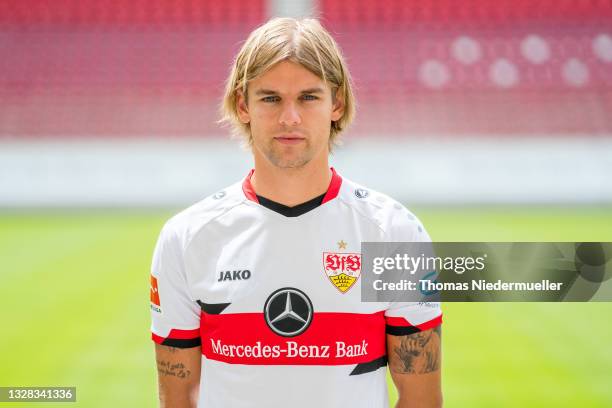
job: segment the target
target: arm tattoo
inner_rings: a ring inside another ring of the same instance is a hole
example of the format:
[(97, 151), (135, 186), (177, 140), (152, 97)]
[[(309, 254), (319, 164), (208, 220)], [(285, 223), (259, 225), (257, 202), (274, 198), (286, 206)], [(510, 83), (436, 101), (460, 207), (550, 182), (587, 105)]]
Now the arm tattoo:
[(398, 358), (394, 360), (390, 367), (393, 372), (404, 374), (423, 374), (439, 370), (440, 364), (441, 326), (437, 326), (436, 328), (416, 333), (410, 335), (402, 336), (399, 347), (395, 347), (393, 352)]
[(190, 370), (186, 369), (185, 365), (180, 362), (172, 362), (168, 360), (156, 360), (157, 362), (158, 375), (161, 377), (167, 377), (172, 376), (181, 379), (185, 379), (189, 377), (191, 373)]

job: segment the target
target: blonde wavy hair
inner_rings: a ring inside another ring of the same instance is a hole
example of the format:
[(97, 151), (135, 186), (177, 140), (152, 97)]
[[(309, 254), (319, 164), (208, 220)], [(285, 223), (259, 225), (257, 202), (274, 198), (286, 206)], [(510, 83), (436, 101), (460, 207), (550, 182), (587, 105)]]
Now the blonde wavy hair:
[(248, 100), (247, 86), (250, 81), (265, 73), (276, 64), (285, 60), (300, 64), (321, 79), (330, 86), (334, 101), (338, 93), (344, 100), (345, 108), (342, 117), (336, 121), (332, 121), (329, 142), (330, 149), (338, 143), (338, 135), (350, 125), (355, 115), (355, 100), (351, 78), (340, 49), (328, 31), (315, 19), (274, 18), (256, 29), (251, 33), (237, 55), (232, 65), (231, 71), (225, 85), (225, 92), (220, 109), (221, 115), (220, 124), (230, 124), (233, 135), (244, 139), (245, 145), (252, 146), (252, 138), (249, 124), (240, 122), (237, 111), (238, 90), (242, 92)]

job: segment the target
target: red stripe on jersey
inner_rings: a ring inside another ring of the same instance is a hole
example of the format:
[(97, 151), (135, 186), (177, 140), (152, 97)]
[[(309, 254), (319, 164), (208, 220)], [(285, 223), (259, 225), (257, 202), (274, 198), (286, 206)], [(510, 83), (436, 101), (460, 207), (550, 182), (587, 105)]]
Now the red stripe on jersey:
[(344, 365), (365, 363), (386, 355), (386, 341), (384, 311), (370, 314), (320, 312), (313, 315), (312, 323), (304, 333), (294, 337), (283, 337), (273, 332), (266, 324), (263, 313), (242, 313), (213, 315), (202, 312), (201, 319), (202, 352), (208, 359), (235, 364), (260, 365)]
[(152, 334), (152, 338), (154, 342), (158, 344), (162, 344), (164, 342), (165, 338), (157, 335), (153, 333)]
[(393, 317), (387, 316), (385, 317), (387, 325), (397, 327), (416, 327), (422, 331), (430, 329), (436, 327), (442, 323), (442, 315), (440, 315), (435, 318), (426, 322), (416, 325), (414, 325), (402, 317)]
[(247, 176), (243, 182), (242, 187), (244, 193), (247, 198), (248, 199), (254, 202), (259, 203), (259, 201), (250, 181), (251, 178), (255, 170), (253, 169), (252, 169)]
[[(332, 177), (326, 193), (322, 201), (322, 205), (323, 204), (336, 198), (339, 192), (342, 182), (342, 178), (337, 173), (333, 167), (329, 169), (331, 169), (332, 173)], [(243, 191), (246, 197), (250, 200), (254, 202), (259, 203), (256, 193), (251, 183), (251, 178), (254, 173), (255, 169), (252, 169), (244, 180), (242, 186)]]
[(415, 327), (417, 327), (422, 331), (428, 330), (436, 327), (442, 324), (442, 315), (440, 315), (435, 318), (429, 321), (420, 324)]
[(332, 174), (332, 178), (326, 194), (323, 199), (322, 204), (332, 200), (337, 197), (342, 183), (342, 178), (338, 175), (333, 167), (331, 167)]
[(152, 338), (156, 343), (161, 344), (167, 339), (173, 339), (188, 340), (195, 339), (200, 337), (200, 329), (184, 330), (176, 329), (172, 329), (167, 337), (162, 337), (152, 333)]

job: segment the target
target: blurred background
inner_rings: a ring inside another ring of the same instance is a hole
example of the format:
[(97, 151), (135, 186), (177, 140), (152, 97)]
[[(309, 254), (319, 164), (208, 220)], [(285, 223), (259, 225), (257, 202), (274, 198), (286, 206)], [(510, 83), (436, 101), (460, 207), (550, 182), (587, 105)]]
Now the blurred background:
[[(233, 58), (250, 31), (273, 16), (318, 16), (340, 44), (353, 75), (358, 101), (357, 119), (332, 157), (332, 163), (345, 176), (397, 198), (418, 214), (436, 241), (612, 241), (612, 0), (354, 0), (349, 2), (338, 0), (164, 0), (0, 0), (0, 308), (5, 326), (0, 341), (0, 386), (77, 386), (77, 406), (154, 406), (156, 399), (154, 362), (148, 326), (148, 270), (153, 246), (163, 222), (175, 212), (244, 177), (251, 166), (251, 158), (216, 120), (223, 84)], [(592, 304), (445, 304), (444, 382), (446, 406), (572, 406), (611, 407), (612, 354), (606, 348), (612, 339), (609, 303)]]

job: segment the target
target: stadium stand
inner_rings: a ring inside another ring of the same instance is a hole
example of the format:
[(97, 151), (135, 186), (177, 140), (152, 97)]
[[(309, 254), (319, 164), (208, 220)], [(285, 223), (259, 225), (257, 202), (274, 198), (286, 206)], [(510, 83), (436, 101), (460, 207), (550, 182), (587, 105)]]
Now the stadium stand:
[(335, 33), (349, 61), (357, 86), (361, 109), (354, 133), (404, 135), (416, 134), (549, 135), (611, 135), (612, 129), (612, 2), (595, 0), (502, 0), (498, 1), (468, 0), (459, 2), (451, 0), (387, 0), (372, 2), (361, 0), (348, 3), (341, 0), (321, 0), (321, 14), (327, 27)]
[[(612, 127), (612, 0), (463, 0), (400, 0), (366, 1), (319, 0), (318, 8), (323, 23), (334, 32), (346, 55), (357, 86), (359, 113), (352, 134), (366, 136), (418, 136), (439, 134), (497, 136), (506, 135), (611, 135)], [(0, 138), (52, 137), (213, 137), (225, 134), (216, 126), (218, 100), (231, 58), (248, 32), (267, 18), (267, 1), (125, 0), (81, 1), (4, 0), (0, 2)]]
[(4, 104), (0, 114), (0, 137), (112, 137), (153, 136), (176, 137), (220, 134), (215, 122), (217, 118), (217, 104), (231, 59), (247, 33), (264, 20), (265, 4), (262, 0), (243, 2), (238, 0), (210, 1), (117, 0), (95, 1), (59, 0), (52, 3), (45, 1), (11, 1), (0, 1), (0, 97)]

